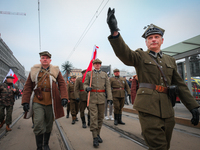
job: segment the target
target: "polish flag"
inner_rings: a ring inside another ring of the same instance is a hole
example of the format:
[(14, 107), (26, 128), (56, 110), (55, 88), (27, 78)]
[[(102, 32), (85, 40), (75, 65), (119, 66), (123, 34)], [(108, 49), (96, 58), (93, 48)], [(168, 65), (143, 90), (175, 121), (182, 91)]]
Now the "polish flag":
[(18, 80), (18, 78), (16, 74), (14, 74), (14, 72), (12, 70), (11, 68), (3, 81), (4, 82), (5, 81), (7, 76), (13, 76), (14, 77), (13, 81), (14, 85)]
[(82, 82), (83, 83), (84, 83), (86, 75), (88, 71), (92, 71), (93, 63), (92, 64), (93, 60), (95, 60), (97, 56), (97, 51), (99, 48), (99, 47), (95, 45), (93, 49), (93, 51), (91, 59), (88, 67), (83, 77)]

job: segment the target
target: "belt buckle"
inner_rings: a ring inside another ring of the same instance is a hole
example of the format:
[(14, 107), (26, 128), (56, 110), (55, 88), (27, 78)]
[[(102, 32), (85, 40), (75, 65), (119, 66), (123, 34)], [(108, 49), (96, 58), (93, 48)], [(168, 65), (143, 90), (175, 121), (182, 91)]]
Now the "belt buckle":
[(164, 92), (164, 87), (159, 85), (158, 86), (158, 91), (160, 92)]

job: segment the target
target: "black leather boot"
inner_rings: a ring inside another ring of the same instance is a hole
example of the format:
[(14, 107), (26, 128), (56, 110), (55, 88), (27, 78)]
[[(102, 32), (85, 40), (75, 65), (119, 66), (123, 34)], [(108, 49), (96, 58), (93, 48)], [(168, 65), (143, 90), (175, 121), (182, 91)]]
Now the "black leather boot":
[(88, 115), (88, 126), (90, 126), (90, 115)]
[(45, 133), (44, 136), (44, 150), (50, 150), (48, 143), (49, 143), (50, 136), (51, 132), (49, 133)]
[(96, 148), (99, 146), (98, 137), (94, 137), (96, 138), (93, 138), (93, 146)]
[(69, 118), (69, 110), (67, 110), (67, 114), (66, 118)]
[(103, 143), (103, 141), (100, 136), (101, 135), (97, 135), (98, 139), (99, 144), (100, 143)]
[(34, 136), (36, 137), (36, 140), (37, 150), (43, 150), (42, 145), (43, 147), (43, 134), (38, 135)]
[(82, 123), (82, 128), (86, 128), (85, 116), (83, 117), (81, 117)]
[(114, 125), (118, 125), (118, 114), (114, 114)]
[(72, 124), (74, 125), (75, 124), (76, 116), (72, 116)]
[(122, 122), (122, 114), (118, 114), (118, 124), (126, 125), (124, 124), (126, 123)]

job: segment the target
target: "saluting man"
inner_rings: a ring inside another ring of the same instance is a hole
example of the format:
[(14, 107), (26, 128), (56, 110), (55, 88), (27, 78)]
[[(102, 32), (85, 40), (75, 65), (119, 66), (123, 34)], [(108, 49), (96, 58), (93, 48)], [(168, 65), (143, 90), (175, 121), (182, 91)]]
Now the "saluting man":
[(82, 80), (84, 75), (86, 71), (87, 70), (84, 70), (80, 73), (82, 73), (82, 77), (81, 77), (77, 79), (76, 78), (75, 85), (75, 90), (74, 88), (75, 95), (75, 99), (81, 100), (80, 101), (79, 107), (80, 109), (80, 115), (82, 122), (82, 127), (84, 128), (88, 127), (86, 125), (85, 117), (85, 113), (84, 112), (87, 107), (88, 111), (88, 126), (90, 126), (90, 112), (87, 106), (87, 92), (83, 89), (83, 85)]
[[(44, 141), (44, 148), (45, 150), (49, 150), (49, 145), (48, 145), (53, 125), (54, 120), (64, 116), (64, 111), (62, 106), (65, 106), (67, 103), (68, 95), (66, 85), (58, 66), (54, 66), (50, 64), (51, 62), (51, 55), (48, 51), (44, 51), (39, 53), (40, 57), (40, 60), (41, 64), (37, 64), (32, 67), (25, 85), (24, 88), (22, 99), (22, 103), (24, 111), (28, 113), (29, 109), (33, 109), (34, 119), (34, 128), (33, 132), (35, 133), (37, 148), (37, 150), (42, 150), (43, 148), (43, 139)], [(36, 92), (33, 98), (33, 108), (29, 108), (29, 106), (31, 95), (36, 86), (40, 92), (42, 93), (38, 95)]]
[[(145, 40), (147, 51), (144, 51), (140, 48), (133, 52), (126, 44), (123, 40), (119, 32), (118, 33), (119, 29), (117, 25), (117, 21), (114, 14), (115, 11), (109, 8), (108, 13), (107, 20), (111, 33), (108, 39), (117, 57), (125, 64), (129, 66), (135, 66), (138, 77), (139, 87), (136, 98), (134, 103), (134, 107), (139, 113), (139, 118), (144, 138), (149, 147), (150, 150), (166, 150), (170, 148), (170, 144), (172, 133), (175, 123), (174, 116), (174, 112), (171, 101), (168, 95), (168, 89), (166, 85), (177, 85), (179, 88), (179, 97), (183, 103), (192, 114), (193, 117), (191, 121), (196, 126), (199, 122), (199, 115), (198, 108), (199, 106), (191, 94), (187, 86), (179, 75), (177, 71), (176, 60), (172, 57), (163, 53), (160, 48), (163, 42), (164, 29), (161, 28), (152, 24), (148, 27), (142, 36)], [(157, 64), (160, 65), (165, 75), (166, 76), (162, 75), (161, 71), (158, 69)], [(164, 76), (166, 78), (166, 82), (164, 79)]]
[[(104, 115), (104, 105), (106, 96), (105, 91), (107, 94), (107, 99), (109, 103), (112, 103), (112, 96), (111, 89), (108, 77), (106, 73), (101, 70), (100, 71), (101, 64), (102, 62), (98, 59), (96, 59), (93, 61), (94, 71), (88, 72), (86, 75), (86, 77), (83, 86), (85, 91), (90, 92), (88, 91), (92, 92), (90, 94), (89, 107), (91, 120), (90, 123), (90, 131), (92, 132), (93, 138), (93, 145), (94, 147), (98, 147), (100, 142), (101, 144), (103, 141), (100, 136), (100, 131), (102, 126)], [(90, 82), (91, 74), (92, 72), (92, 80), (91, 85), (90, 87)]]
[(110, 80), (110, 84), (111, 86), (113, 99), (114, 107), (114, 125), (118, 125), (118, 123), (124, 125), (126, 124), (123, 122), (122, 121), (122, 109), (124, 105), (125, 99), (125, 89), (128, 93), (128, 95), (132, 94), (130, 93), (130, 89), (128, 83), (127, 83), (125, 78), (121, 77), (120, 78), (120, 73), (119, 69), (116, 69), (112, 72), (114, 72), (115, 77), (112, 77), (108, 80)]
[[(11, 131), (10, 125), (12, 122), (12, 117), (13, 107), (15, 100), (15, 95), (17, 95), (19, 94), (19, 90), (17, 86), (13, 84), (13, 81), (14, 77), (12, 76), (7, 76), (5, 82), (0, 84), (0, 124), (1, 122), (0, 127), (1, 129), (6, 122), (6, 131)], [(5, 108), (6, 110), (6, 120), (4, 120), (5, 116)]]
[(71, 81), (68, 85), (68, 89), (70, 104), (70, 109), (72, 117), (72, 123), (74, 126), (76, 120), (77, 121), (78, 121), (77, 116), (79, 108), (78, 106), (79, 104), (79, 99), (77, 98), (75, 98), (75, 86), (76, 76), (74, 75), (71, 76)]

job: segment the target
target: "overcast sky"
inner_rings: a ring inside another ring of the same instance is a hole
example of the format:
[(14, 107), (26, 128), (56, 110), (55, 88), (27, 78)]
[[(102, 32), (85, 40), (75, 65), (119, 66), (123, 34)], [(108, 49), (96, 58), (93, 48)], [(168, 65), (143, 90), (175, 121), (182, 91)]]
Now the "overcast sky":
[[(90, 61), (94, 45), (100, 46), (96, 56), (103, 62), (102, 65), (111, 65), (112, 69), (118, 68), (132, 72), (134, 68), (130, 66), (125, 66), (115, 55), (107, 39), (110, 33), (106, 20), (108, 7), (115, 8), (115, 14), (117, 19), (121, 34), (127, 44), (133, 50), (140, 48), (146, 49), (145, 40), (141, 37), (144, 31), (143, 27), (152, 23), (164, 29), (165, 29), (164, 42), (161, 48), (165, 48), (191, 38), (200, 34), (200, 0), (132, 0), (40, 0), (40, 18), (41, 40), (41, 51), (48, 50), (52, 55), (52, 64), (60, 67), (67, 60), (71, 62), (75, 68), (86, 69)], [(1, 37), (12, 51), (14, 55), (25, 68), (28, 72), (33, 65), (39, 63), (39, 51), (40, 53), (39, 38), (38, 9), (38, 0), (0, 0), (0, 11), (21, 12), (26, 14), (26, 16), (18, 15), (12, 15), (0, 14), (0, 29)], [(79, 45), (75, 47), (81, 36), (94, 15), (96, 19), (94, 23), (89, 30)], [(70, 53), (72, 53), (71, 57), (69, 58)]]

